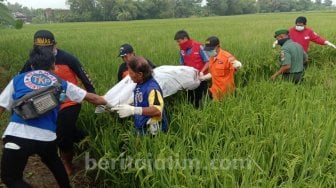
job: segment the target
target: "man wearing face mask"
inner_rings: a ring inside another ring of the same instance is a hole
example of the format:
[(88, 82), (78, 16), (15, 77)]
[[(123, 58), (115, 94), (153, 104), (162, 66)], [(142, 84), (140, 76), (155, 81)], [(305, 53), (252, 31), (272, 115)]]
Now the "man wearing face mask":
[[(183, 65), (192, 67), (196, 69), (200, 72), (200, 75), (203, 75), (207, 69), (209, 60), (207, 55), (204, 51), (202, 45), (198, 42), (191, 39), (190, 38), (187, 32), (183, 30), (179, 30), (175, 35), (174, 39), (178, 44), (180, 48), (180, 63)], [(199, 108), (201, 104), (202, 97), (206, 94), (208, 87), (208, 85), (207, 81), (202, 81), (199, 87), (194, 90), (188, 90), (188, 100), (197, 108)]]
[(324, 39), (317, 34), (310, 28), (306, 27), (307, 21), (306, 17), (301, 16), (296, 19), (295, 24), (296, 24), (295, 27), (290, 28), (289, 31), (289, 35), (292, 41), (299, 43), (303, 48), (306, 53), (308, 53), (309, 46), (309, 42), (311, 41), (317, 44), (324, 45), (328, 45), (336, 49), (336, 46), (330, 42)]
[(209, 62), (209, 73), (205, 75), (201, 75), (199, 79), (204, 80), (212, 79), (212, 85), (209, 91), (210, 98), (212, 98), (215, 100), (219, 100), (223, 98), (225, 94), (233, 92), (235, 89), (234, 74), (242, 65), (235, 57), (228, 52), (220, 48), (220, 42), (218, 38), (213, 35), (206, 40), (204, 49), (210, 57)]
[(307, 60), (307, 56), (302, 47), (298, 43), (294, 42), (289, 38), (288, 34), (288, 30), (284, 29), (280, 29), (280, 30), (275, 31), (274, 38), (276, 38), (278, 43), (281, 47), (281, 49), (279, 61), (280, 69), (270, 77), (272, 78), (270, 79), (275, 80), (280, 74), (284, 80), (291, 81), (296, 84), (302, 81), (304, 68), (304, 64), (306, 64)]
[[(320, 45), (327, 45), (332, 47), (336, 49), (336, 46), (332, 43), (328, 41), (321, 37), (317, 34), (310, 28), (306, 27), (307, 21), (306, 17), (301, 16), (297, 18), (295, 22), (295, 26), (289, 29), (289, 35), (292, 41), (299, 43), (303, 48), (306, 53), (308, 53), (309, 46), (310, 42), (313, 42)], [(276, 44), (276, 40), (275, 43), (273, 45), (274, 48)]]
[[(54, 73), (62, 79), (72, 83), (77, 86), (79, 85), (79, 79), (84, 86), (87, 92), (95, 93), (95, 89), (88, 75), (81, 64), (77, 58), (63, 50), (56, 48), (56, 41), (53, 33), (47, 30), (38, 30), (34, 35), (34, 48), (48, 49), (54, 52), (56, 60)], [(79, 141), (84, 138), (84, 134), (76, 125), (77, 120), (81, 109), (81, 104), (71, 100), (65, 99), (61, 106), (58, 116), (57, 123), (57, 129), (56, 131), (57, 135), (58, 145), (65, 168), (69, 176), (73, 173), (72, 158), (73, 160), (74, 150), (73, 152), (74, 143)], [(25, 64), (20, 73), (24, 73), (32, 70), (31, 66), (31, 62), (28, 60)]]

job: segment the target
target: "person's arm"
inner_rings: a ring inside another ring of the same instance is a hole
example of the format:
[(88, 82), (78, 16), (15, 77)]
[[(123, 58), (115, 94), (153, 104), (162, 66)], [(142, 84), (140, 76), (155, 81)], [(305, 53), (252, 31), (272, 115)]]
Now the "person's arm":
[(0, 116), (6, 110), (10, 111), (12, 107), (14, 101), (12, 97), (12, 96), (14, 92), (13, 80), (11, 80), (4, 90), (2, 92), (0, 95)]
[(0, 95), (0, 106), (3, 108), (8, 109), (6, 110), (10, 111), (14, 102), (13, 97), (12, 97), (14, 93), (14, 87), (13, 80), (11, 80), (4, 90), (2, 92)]
[(87, 101), (95, 105), (107, 105), (107, 101), (102, 97), (93, 93), (87, 93), (84, 98)]
[(325, 41), (325, 45), (327, 45), (336, 49), (336, 45), (328, 41)]
[(285, 49), (281, 51), (280, 59), (281, 67), (278, 71), (271, 76), (271, 79), (274, 80), (280, 75), (289, 71), (291, 67), (291, 57), (290, 53), (286, 50)]
[(278, 41), (276, 40), (272, 43), (272, 47), (275, 48), (278, 43)]
[(93, 93), (90, 93), (75, 85), (70, 82), (67, 82), (66, 93), (66, 94), (69, 99), (78, 103), (83, 102), (81, 101), (85, 100), (95, 105), (107, 105), (107, 101), (102, 97)]
[(153, 117), (161, 117), (164, 105), (163, 97), (162, 96), (158, 90), (152, 90), (149, 95), (148, 99), (149, 103), (149, 107), (143, 107), (142, 110), (142, 115)]
[(310, 41), (314, 42), (314, 43), (322, 45), (326, 45), (326, 41), (325, 39), (321, 37), (312, 30), (310, 30), (309, 37), (310, 37)]
[(208, 71), (209, 65), (209, 57), (205, 51), (204, 52), (204, 48), (201, 44), (199, 53), (201, 57), (201, 58), (204, 63), (204, 65), (200, 72), (200, 74), (203, 74), (207, 69)]
[(209, 69), (209, 62), (205, 63), (205, 64), (201, 70), (200, 72), (200, 76), (202, 76), (202, 73), (203, 75), (205, 71)]
[(242, 63), (235, 58), (234, 56), (230, 56), (228, 59), (228, 60), (234, 68), (235, 70), (236, 71), (242, 67)]
[(180, 59), (179, 60), (181, 65), (184, 65), (184, 61), (181, 51), (179, 53)]
[(271, 79), (274, 80), (280, 75), (286, 72), (288, 72), (289, 69), (290, 71), (290, 66), (291, 68), (290, 64), (288, 64), (281, 66), (281, 67), (276, 73), (271, 76)]
[(161, 117), (161, 111), (159, 111), (156, 107), (152, 106), (148, 107), (142, 107), (142, 113), (141, 115), (152, 117), (156, 117), (157, 116)]
[(142, 115), (152, 117), (152, 121), (153, 120), (159, 121), (161, 118), (164, 105), (163, 98), (159, 91), (156, 90), (152, 90), (149, 95), (148, 99), (149, 103), (149, 107), (137, 107), (129, 105), (119, 105), (116, 107), (112, 108), (112, 110), (116, 110), (119, 115), (120, 118), (124, 118), (133, 115)]
[(81, 64), (78, 59), (68, 54), (69, 56), (68, 65), (74, 72), (79, 79), (80, 79), (84, 86), (87, 91), (91, 93), (95, 93), (95, 89), (92, 82), (84, 68)]

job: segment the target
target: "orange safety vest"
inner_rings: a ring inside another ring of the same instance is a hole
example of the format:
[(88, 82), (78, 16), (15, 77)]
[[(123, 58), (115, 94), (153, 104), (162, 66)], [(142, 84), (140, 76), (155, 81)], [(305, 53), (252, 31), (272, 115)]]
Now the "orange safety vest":
[(234, 56), (233, 56), (228, 52), (221, 49), (216, 57), (210, 57), (209, 62), (209, 70), (212, 76), (212, 85), (210, 89), (209, 89), (211, 93), (214, 100), (219, 100), (223, 98), (226, 93), (230, 93), (234, 91), (235, 87), (234, 79), (234, 75), (235, 69), (232, 64), (234, 60), (236, 60)]

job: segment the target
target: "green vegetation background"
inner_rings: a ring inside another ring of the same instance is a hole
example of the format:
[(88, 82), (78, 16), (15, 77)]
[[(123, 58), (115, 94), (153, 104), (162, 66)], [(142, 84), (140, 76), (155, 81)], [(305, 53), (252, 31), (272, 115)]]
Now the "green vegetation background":
[[(252, 162), (250, 168), (237, 169), (231, 168), (218, 170), (181, 168), (158, 170), (148, 168), (145, 163), (140, 168), (126, 169), (121, 168), (89, 171), (88, 175), (94, 178), (101, 186), (134, 187), (261, 187), (335, 187), (336, 177), (335, 113), (336, 79), (335, 72), (336, 50), (326, 46), (311, 45), (309, 67), (306, 73), (305, 82), (301, 85), (297, 86), (279, 81), (273, 82), (269, 79), (271, 75), (278, 67), (277, 63), (279, 48), (272, 49), (274, 31), (279, 28), (287, 28), (292, 27), (297, 16), (305, 15), (308, 19), (308, 26), (332, 42), (336, 42), (334, 21), (336, 14), (332, 12), (288, 13), (247, 15), (224, 17), (155, 20), (118, 22), (70, 23), (60, 24), (26, 25), (20, 30), (0, 30), (0, 89), (4, 88), (7, 83), (20, 69), (27, 58), (32, 45), (33, 35), (38, 29), (48, 29), (54, 33), (59, 47), (78, 57), (92, 78), (99, 94), (103, 94), (117, 82), (117, 69), (121, 61), (117, 56), (119, 46), (124, 43), (132, 44), (137, 54), (144, 56), (158, 65), (178, 65), (178, 48), (173, 38), (176, 31), (182, 29), (187, 30), (192, 38), (202, 42), (209, 36), (215, 35), (220, 38), (222, 48), (234, 54), (243, 64), (243, 68), (236, 74), (237, 88), (235, 95), (229, 96), (221, 102), (212, 102), (206, 99), (202, 110), (196, 110), (185, 101), (185, 94), (181, 92), (165, 100), (170, 122), (169, 132), (152, 139), (148, 137), (140, 138), (133, 134), (132, 119), (119, 120), (115, 114), (93, 114), (94, 106), (85, 103), (78, 124), (90, 134), (80, 145), (82, 151), (90, 152), (90, 157), (97, 159), (104, 158), (108, 160), (130, 158), (137, 159), (166, 159), (172, 156), (175, 160), (196, 159), (201, 161), (202, 166), (209, 167), (212, 159), (248, 159)], [(5, 127), (8, 121), (5, 116), (1, 120), (1, 130)]]

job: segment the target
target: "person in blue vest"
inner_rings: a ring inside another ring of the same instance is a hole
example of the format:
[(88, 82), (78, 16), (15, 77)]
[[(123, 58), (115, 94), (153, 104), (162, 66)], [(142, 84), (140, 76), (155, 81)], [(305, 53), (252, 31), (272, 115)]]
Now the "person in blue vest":
[(168, 128), (166, 116), (164, 108), (164, 103), (162, 95), (162, 91), (159, 85), (152, 75), (152, 69), (148, 62), (143, 57), (135, 56), (128, 63), (129, 75), (133, 81), (137, 84), (134, 90), (134, 106), (128, 105), (129, 104), (120, 105), (111, 109), (114, 110), (119, 114), (120, 118), (123, 118), (134, 115), (134, 121), (136, 130), (141, 136), (149, 132), (150, 134), (155, 135), (161, 130), (162, 132), (166, 132)]
[[(60, 188), (70, 187), (69, 179), (62, 162), (57, 153), (56, 132), (57, 117), (59, 110), (59, 106), (51, 111), (36, 118), (28, 119), (22, 117), (14, 111), (12, 112), (9, 123), (3, 134), (3, 153), (1, 161), (1, 178), (3, 183), (10, 188), (15, 187), (23, 188), (27, 187), (31, 187), (28, 183), (23, 180), (23, 172), (28, 160), (29, 156), (36, 154), (40, 156), (42, 161), (52, 172)], [(0, 96), (0, 117), (5, 110), (12, 111), (14, 102), (27, 94), (37, 90), (41, 88), (50, 86), (56, 83), (60, 84), (61, 89), (68, 98), (79, 103), (85, 100), (96, 105), (106, 105), (107, 103), (103, 97), (90, 93), (67, 81), (62, 80), (56, 76), (53, 72), (55, 65), (55, 57), (50, 49), (42, 48), (34, 48), (30, 54), (30, 61), (33, 70), (18, 75), (14, 77), (2, 92)]]
[[(47, 30), (38, 30), (34, 35), (33, 40), (34, 48), (47, 48), (53, 51), (54, 55), (56, 59), (55, 64), (55, 68), (54, 73), (62, 79), (72, 83), (78, 86), (84, 86), (85, 90), (91, 93), (95, 93), (95, 88), (88, 74), (85, 69), (81, 63), (76, 57), (69, 53), (61, 49), (57, 48), (57, 43), (54, 35), (51, 31)], [(67, 99), (62, 102), (60, 109), (60, 112), (58, 113), (57, 128), (56, 132), (57, 136), (57, 142), (61, 157), (68, 175), (72, 175), (74, 170), (72, 162), (75, 152), (74, 147), (74, 143), (79, 143), (86, 135), (77, 125), (78, 118), (81, 110), (81, 104), (71, 100)], [(24, 65), (20, 72), (21, 73), (27, 72), (32, 70), (29, 59)]]
[[(184, 30), (181, 30), (176, 32), (174, 39), (176, 41), (180, 48), (180, 64), (187, 66), (192, 67), (199, 71), (200, 76), (206, 75), (209, 72), (207, 72), (209, 65), (209, 58), (205, 51), (204, 50), (202, 44), (190, 38), (188, 33)], [(188, 90), (188, 101), (192, 103), (193, 104), (195, 108), (199, 108), (201, 105), (202, 100), (203, 96), (207, 93), (208, 89), (208, 81), (204, 80), (200, 82), (200, 86), (193, 90)]]

